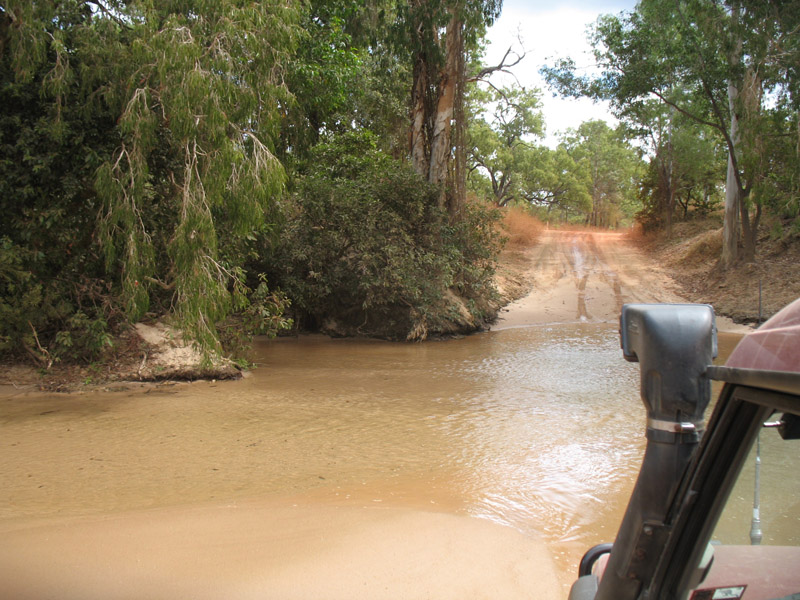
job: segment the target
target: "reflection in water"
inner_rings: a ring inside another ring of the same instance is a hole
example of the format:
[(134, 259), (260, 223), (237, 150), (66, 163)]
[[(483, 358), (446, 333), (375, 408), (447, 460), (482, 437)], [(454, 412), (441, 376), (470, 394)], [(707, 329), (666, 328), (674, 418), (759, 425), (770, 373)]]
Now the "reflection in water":
[(507, 523), (520, 529), (541, 531), (554, 542), (584, 539), (591, 524), (616, 526), (620, 503), (611, 500), (628, 491), (638, 465), (642, 445), (636, 367), (620, 360), (618, 337), (613, 329), (584, 326), (507, 330), (494, 335), (500, 351), (492, 353), (477, 366), (477, 377), (493, 382), (490, 392), (480, 399), (491, 420), (483, 427), (469, 429), (471, 420), (468, 416), (464, 434), (475, 447), (473, 485), (464, 495), (473, 499), (469, 511)]
[(3, 442), (0, 517), (19, 521), (42, 516), (86, 514), (217, 499), (288, 495), (357, 503), (383, 502), (475, 515), (546, 536), (571, 579), (576, 559), (586, 546), (613, 537), (638, 466), (643, 443), (637, 367), (622, 361), (615, 329), (585, 324), (512, 329), (450, 341), (408, 345), (310, 337), (259, 343), (253, 360), (262, 366), (241, 382), (182, 384), (143, 392), (4, 399), (0, 414)]
[(227, 499), (281, 496), (358, 505), (382, 503), (473, 515), (510, 525), (526, 533), (544, 535), (566, 582), (572, 581), (581, 552), (595, 543), (613, 540), (644, 451), (644, 410), (638, 396), (638, 366), (623, 361), (616, 329), (608, 325), (576, 324), (510, 329), (455, 340), (412, 345), (308, 337), (257, 343), (253, 359), (260, 366), (244, 381), (161, 386), (142, 392), (1, 398), (0, 519), (10, 523), (57, 515), (67, 516)]

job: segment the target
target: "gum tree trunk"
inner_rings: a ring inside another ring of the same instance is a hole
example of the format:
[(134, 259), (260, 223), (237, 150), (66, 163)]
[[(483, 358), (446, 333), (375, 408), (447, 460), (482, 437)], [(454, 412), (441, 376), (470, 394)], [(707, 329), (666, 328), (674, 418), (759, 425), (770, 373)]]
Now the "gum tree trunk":
[[(735, 159), (735, 151), (740, 142), (739, 121), (737, 112), (740, 92), (737, 82), (729, 79), (728, 88), (728, 99), (730, 114), (730, 140), (727, 170), (723, 230), (723, 243), (721, 261), (722, 268), (727, 269), (734, 265), (738, 258), (738, 243), (740, 234), (741, 186), (739, 181)], [(741, 39), (736, 39), (729, 59), (732, 66), (736, 64), (741, 60), (742, 44)], [(740, 10), (738, 4), (734, 4), (731, 9), (731, 18), (734, 23), (738, 22)]]
[(430, 160), (428, 172), (428, 181), (441, 186), (440, 205), (445, 207), (446, 189), (448, 181), (449, 165), (452, 153), (452, 123), (454, 114), (459, 77), (460, 57), (463, 45), (462, 36), (462, 24), (454, 10), (447, 27), (446, 40), (446, 60), (440, 76), (438, 99), (433, 119)]
[[(455, 119), (463, 117), (460, 104), (463, 96), (464, 74), (464, 56), (463, 21), (456, 6), (448, 10), (449, 18), (444, 37), (444, 61), (437, 74), (431, 71), (430, 58), (424, 49), (427, 44), (421, 42), (414, 71), (410, 118), (409, 151), (412, 164), (417, 173), (430, 182), (440, 187), (439, 205), (454, 216), (463, 204), (465, 184), (459, 185), (459, 180), (465, 178), (463, 165), (459, 168), (458, 159), (463, 150), (453, 147), (462, 142), (458, 123), (454, 124)], [(437, 32), (425, 32), (425, 28), (430, 27), (430, 23), (420, 22), (416, 27), (421, 40), (428, 38), (428, 42), (438, 46), (441, 42)]]
[(409, 137), (409, 148), (413, 167), (417, 173), (427, 178), (428, 162), (426, 148), (426, 111), (427, 69), (424, 60), (420, 58), (415, 66), (414, 75), (414, 81), (412, 93), (411, 126)]

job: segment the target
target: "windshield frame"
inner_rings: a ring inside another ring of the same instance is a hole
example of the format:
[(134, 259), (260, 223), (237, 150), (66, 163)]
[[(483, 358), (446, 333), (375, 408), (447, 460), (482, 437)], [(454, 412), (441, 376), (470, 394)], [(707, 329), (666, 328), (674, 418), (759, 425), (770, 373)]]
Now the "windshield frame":
[[(672, 530), (649, 588), (651, 598), (685, 598), (690, 591), (693, 578), (729, 496), (763, 424), (774, 411), (800, 414), (800, 373), (766, 371), (725, 367), (709, 367), (708, 377), (726, 382), (697, 452), (687, 471), (667, 522)], [(758, 385), (742, 385), (745, 382)]]

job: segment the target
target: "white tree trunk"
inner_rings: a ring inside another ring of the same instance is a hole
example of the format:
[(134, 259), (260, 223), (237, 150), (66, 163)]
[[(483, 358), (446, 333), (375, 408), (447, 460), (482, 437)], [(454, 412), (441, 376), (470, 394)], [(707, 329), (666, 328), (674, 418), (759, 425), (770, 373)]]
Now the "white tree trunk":
[(449, 160), (452, 148), (451, 137), (451, 131), (459, 72), (459, 54), (461, 50), (461, 29), (462, 25), (454, 10), (446, 32), (446, 61), (440, 77), (439, 90), (439, 96), (433, 123), (429, 173), (428, 180), (435, 184), (445, 184), (447, 180)]
[(735, 176), (732, 172), (733, 168), (729, 159), (726, 183), (726, 190), (723, 232), (723, 240), (722, 255), (721, 259), (723, 268), (727, 268), (734, 265), (738, 257), (739, 223), (739, 210), (740, 201), (738, 189), (735, 180)]

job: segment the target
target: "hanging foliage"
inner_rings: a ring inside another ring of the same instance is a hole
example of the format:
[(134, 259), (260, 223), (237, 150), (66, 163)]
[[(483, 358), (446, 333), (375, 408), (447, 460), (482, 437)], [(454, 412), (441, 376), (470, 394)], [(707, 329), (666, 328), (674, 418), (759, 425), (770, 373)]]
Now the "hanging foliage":
[(0, 6), (0, 50), (15, 85), (36, 85), (49, 104), (46, 118), (53, 135), (62, 134), (75, 107), (111, 115), (116, 122), (109, 134), (113, 142), (96, 150), (96, 167), (91, 178), (97, 199), (98, 237), (103, 249), (107, 273), (116, 275), (125, 312), (133, 320), (141, 318), (156, 298), (168, 303), (185, 331), (206, 350), (220, 350), (215, 323), (244, 301), (247, 290), (240, 265), (250, 240), (266, 226), (264, 214), (283, 189), (285, 173), (274, 152), (283, 110), (290, 97), (283, 82), (283, 68), (295, 50), (299, 19), (298, 6), (272, 0), (257, 3), (239, 0), (118, 1), (90, 2), (74, 0), (63, 2), (7, 2)]

